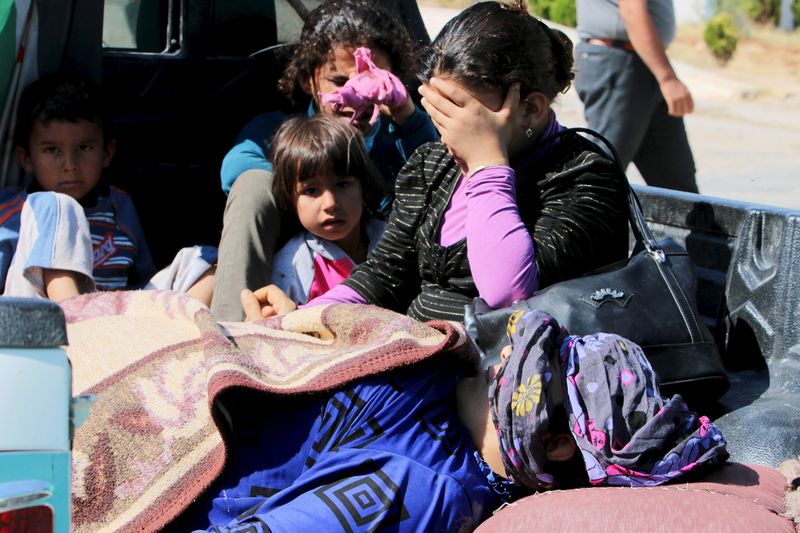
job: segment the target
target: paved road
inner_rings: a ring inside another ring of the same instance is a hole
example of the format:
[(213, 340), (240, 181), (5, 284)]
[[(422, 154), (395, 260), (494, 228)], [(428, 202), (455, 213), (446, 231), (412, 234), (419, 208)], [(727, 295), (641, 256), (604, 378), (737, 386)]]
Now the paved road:
[[(690, 65), (676, 63), (675, 67), (679, 76), (689, 87), (695, 99), (695, 112), (686, 118), (687, 129), (693, 149), (698, 170), (697, 177), (700, 190), (704, 194), (785, 207), (800, 209), (800, 95), (800, 90), (781, 98), (759, 96), (767, 87), (759, 86), (759, 79), (748, 83), (731, 80)], [(584, 125), (582, 106), (574, 90), (570, 89), (554, 105), (562, 123), (573, 126)], [(433, 36), (458, 11), (444, 8), (420, 7), (428, 32)], [(630, 166), (628, 173), (632, 182), (643, 183), (634, 166)], [(688, 8), (678, 14), (684, 19), (690, 19), (696, 11)], [(574, 30), (565, 29), (570, 37), (575, 40)]]

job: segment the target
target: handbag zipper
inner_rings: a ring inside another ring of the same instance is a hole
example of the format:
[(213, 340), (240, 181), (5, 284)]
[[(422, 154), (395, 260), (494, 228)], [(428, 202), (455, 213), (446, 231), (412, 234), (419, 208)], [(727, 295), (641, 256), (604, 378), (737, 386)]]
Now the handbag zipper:
[(666, 256), (662, 250), (658, 249), (648, 254), (655, 262), (659, 271), (673, 298), (683, 319), (685, 325), (690, 336), (691, 341), (695, 343), (704, 341), (699, 325), (694, 318), (694, 314), (691, 309), (691, 305), (686, 295), (681, 288), (673, 273), (666, 264)]

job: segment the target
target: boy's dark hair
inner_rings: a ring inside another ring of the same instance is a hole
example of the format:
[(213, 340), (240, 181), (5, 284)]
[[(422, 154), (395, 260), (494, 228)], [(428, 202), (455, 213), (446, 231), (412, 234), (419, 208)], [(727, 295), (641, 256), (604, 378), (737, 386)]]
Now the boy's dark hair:
[(328, 171), (340, 177), (351, 176), (357, 178), (361, 184), (364, 201), (369, 209), (375, 211), (384, 194), (382, 178), (367, 152), (360, 132), (339, 118), (318, 114), (311, 116), (299, 116), (285, 121), (277, 131), (270, 147), (270, 159), (273, 163), (273, 192), (280, 209), (295, 211), (296, 183), (309, 179), (322, 172)]
[(62, 73), (43, 76), (29, 85), (22, 93), (18, 107), (17, 126), (15, 133), (15, 144), (29, 151), (29, 140), (34, 123), (38, 121), (46, 124), (52, 120), (75, 122), (82, 120), (98, 123), (103, 131), (104, 145), (111, 139), (108, 130), (108, 116), (104, 96), (98, 84), (83, 76)]
[(279, 90), (292, 101), (297, 93), (299, 81), (312, 78), (316, 69), (321, 67), (329, 60), (332, 50), (338, 45), (343, 44), (355, 47), (364, 46), (381, 50), (388, 55), (392, 72), (406, 82), (412, 74), (415, 63), (414, 47), (406, 28), (395, 14), (385, 9), (372, 0), (328, 0), (310, 12), (304, 24), (302, 32), (291, 59), (278, 83)]
[(562, 32), (550, 28), (527, 12), (526, 2), (480, 2), (468, 8), (449, 21), (431, 45), (423, 55), (419, 78), (424, 82), (436, 75), (446, 74), (468, 85), (500, 90), (504, 94), (513, 83), (521, 83), (520, 94), (524, 96), (534, 91), (542, 92), (551, 102), (558, 94), (567, 90), (574, 78), (572, 44)]

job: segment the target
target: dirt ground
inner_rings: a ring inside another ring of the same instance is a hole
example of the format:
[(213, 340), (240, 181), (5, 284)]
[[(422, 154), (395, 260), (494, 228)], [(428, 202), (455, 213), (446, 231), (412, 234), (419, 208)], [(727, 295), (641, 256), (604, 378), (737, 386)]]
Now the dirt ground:
[(729, 63), (722, 65), (712, 56), (703, 40), (703, 26), (691, 24), (679, 26), (677, 37), (670, 47), (668, 53), (672, 59), (702, 68), (714, 73), (757, 86), (758, 90), (748, 96), (752, 98), (800, 98), (800, 29), (788, 34), (774, 28), (754, 26), (740, 39), (734, 56)]

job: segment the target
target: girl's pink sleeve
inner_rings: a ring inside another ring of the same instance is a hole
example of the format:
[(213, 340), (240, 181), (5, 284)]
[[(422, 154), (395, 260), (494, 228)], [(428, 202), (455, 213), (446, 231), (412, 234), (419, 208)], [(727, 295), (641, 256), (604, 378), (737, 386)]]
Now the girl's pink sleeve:
[(367, 302), (361, 295), (351, 288), (345, 285), (340, 283), (324, 294), (317, 297), (309, 301), (300, 307), (301, 308), (333, 303), (347, 303), (366, 304)]
[(480, 170), (470, 177), (466, 192), (468, 204), (466, 226), (468, 258), (472, 275), (480, 296), (493, 308), (505, 307), (517, 300), (531, 296), (538, 288), (538, 271), (535, 260), (534, 244), (531, 236), (521, 219), (516, 201), (515, 174), (509, 166), (494, 166)]

